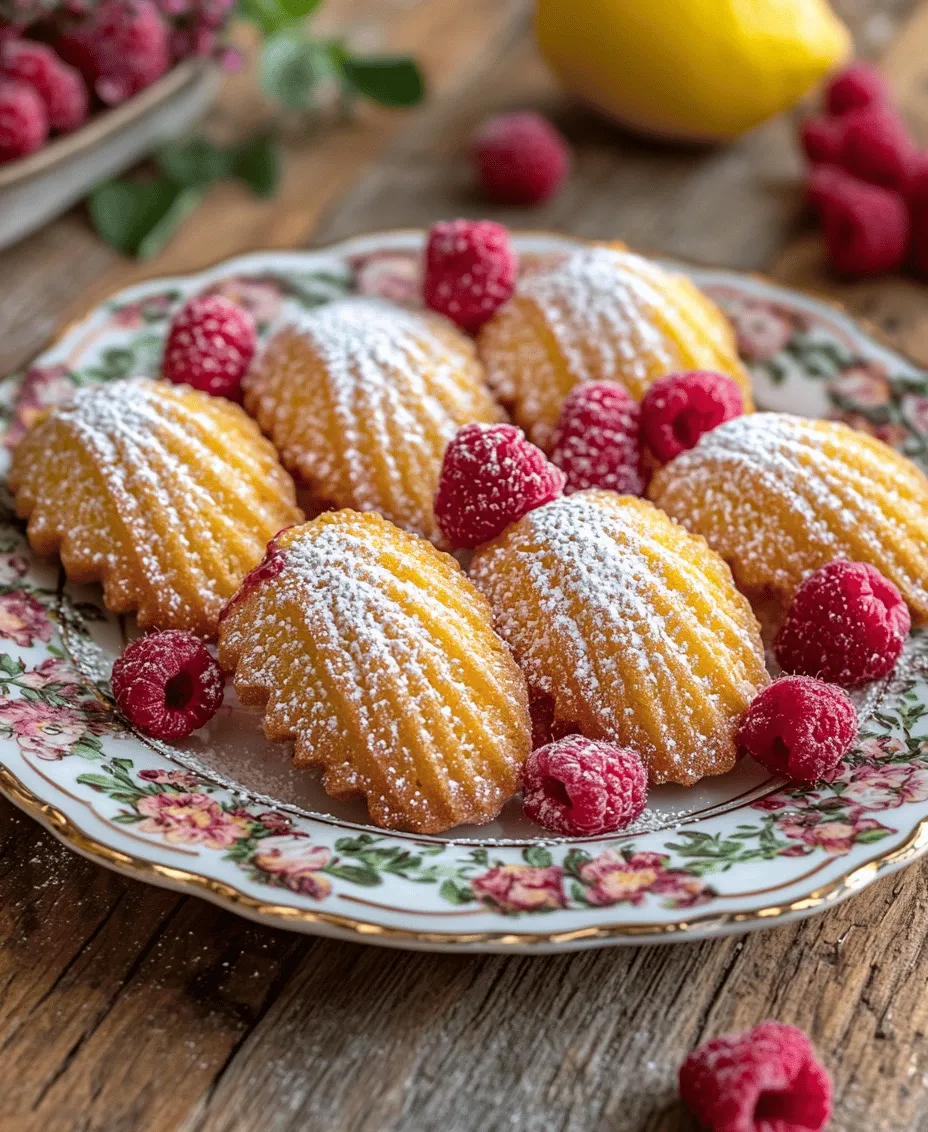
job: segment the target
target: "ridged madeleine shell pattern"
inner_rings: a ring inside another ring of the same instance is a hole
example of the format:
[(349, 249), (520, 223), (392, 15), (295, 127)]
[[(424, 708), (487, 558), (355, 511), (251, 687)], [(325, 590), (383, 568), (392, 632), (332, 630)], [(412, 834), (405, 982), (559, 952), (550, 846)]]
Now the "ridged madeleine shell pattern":
[(768, 594), (786, 604), (807, 574), (838, 558), (870, 563), (898, 586), (917, 621), (928, 622), (928, 480), (912, 462), (879, 440), (837, 422), (806, 419), (782, 413), (760, 413), (730, 421), (704, 435), (693, 449), (680, 455), (653, 478), (649, 494), (658, 505), (690, 529), (702, 535), (731, 566), (737, 585), (750, 594)]
[(24, 437), (14, 453), (9, 479), (18, 515), (28, 518), (28, 538), (40, 555), (59, 554), (69, 579), (79, 583), (102, 582), (106, 607), (118, 613), (137, 611), (141, 628), (186, 629), (207, 637), (215, 633), (220, 610), (264, 553), (267, 542), (281, 528), (304, 519), (295, 501), (295, 486), (253, 421), (235, 404), (185, 387), (140, 378), (77, 390), (72, 404), (54, 409)]
[(495, 817), (506, 799), (518, 791), (520, 768), (531, 747), (526, 683), (507, 648), (494, 631), (488, 604), (450, 556), (374, 514), (340, 510), (284, 533), (276, 543), (265, 580), (246, 586), (221, 623), (219, 660), (233, 675), (240, 701), (265, 708), (264, 732), (271, 741), (295, 739), (294, 765), (324, 767), (324, 788), (335, 797), (365, 795), (372, 821), (387, 828), (434, 834), (463, 823), (483, 823)]
[(737, 355), (733, 331), (721, 311), (686, 278), (614, 244), (592, 246), (575, 252), (550, 271), (523, 277), (513, 295), (481, 329), (477, 346), (492, 390), (536, 444), (546, 447), (565, 398), (575, 384), (597, 380), (619, 381), (639, 401), (653, 381), (675, 370), (708, 369), (728, 374), (738, 382), (750, 409), (750, 380)]
[(498, 631), (511, 646), (535, 694), (553, 697), (555, 722), (576, 725), (588, 737), (608, 740), (636, 749), (646, 762), (651, 782), (690, 785), (704, 776), (728, 771), (736, 761), (735, 732), (740, 715), (768, 680), (758, 626), (747, 601), (735, 588), (728, 567), (706, 544), (645, 501), (604, 491), (583, 491), (540, 507), (476, 552), (470, 572), (492, 606)]
[(413, 313), (379, 300), (350, 297), (310, 312), (299, 324), (283, 327), (271, 340), (260, 363), (245, 381), (245, 404), (277, 448), (285, 465), (307, 485), (318, 503), (380, 513), (402, 527), (444, 545), (434, 516), (433, 502), (446, 446), (461, 426), (473, 422), (491, 423), (502, 419), (502, 411), (489, 394), (472, 342), (438, 315)]

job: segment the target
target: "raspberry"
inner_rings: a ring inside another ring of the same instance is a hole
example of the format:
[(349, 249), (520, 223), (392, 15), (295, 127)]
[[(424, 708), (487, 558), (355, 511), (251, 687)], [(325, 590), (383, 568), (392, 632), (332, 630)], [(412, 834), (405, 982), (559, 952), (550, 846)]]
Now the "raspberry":
[(921, 154), (914, 167), (907, 186), (907, 201), (909, 212), (911, 231), (911, 253), (913, 266), (920, 274), (928, 276), (928, 154)]
[(806, 579), (800, 587), (774, 643), (775, 654), (783, 671), (813, 676), (847, 687), (853, 687), (888, 675), (896, 665), (911, 627), (909, 611), (897, 587), (870, 564), (836, 561), (821, 568)]
[(831, 81), (826, 91), (825, 101), (828, 113), (834, 115), (844, 115), (848, 112), (873, 106), (888, 105), (891, 101), (885, 81), (879, 71), (870, 64), (863, 62), (854, 62)]
[(217, 711), (223, 699), (224, 681), (220, 667), (201, 640), (188, 632), (172, 630), (143, 637), (130, 644), (114, 664), (112, 674), (112, 691), (119, 709), (132, 724), (151, 737), (171, 741), (185, 738), (206, 724)]
[(530, 205), (539, 204), (553, 197), (561, 187), (568, 174), (570, 166), (570, 152), (567, 142), (548, 120), (537, 113), (528, 111), (505, 114), (488, 119), (475, 134), (473, 152), (479, 183), (488, 197), (499, 203), (515, 205)]
[(845, 123), (841, 118), (821, 117), (812, 117), (805, 120), (800, 127), (800, 140), (804, 151), (810, 163), (814, 164), (839, 162), (845, 130)]
[(841, 166), (854, 176), (869, 183), (897, 190), (905, 186), (917, 156), (917, 151), (902, 121), (893, 111), (880, 107), (872, 107), (852, 112), (844, 118), (844, 129), (838, 161)]
[(744, 413), (743, 396), (737, 384), (728, 376), (709, 371), (690, 371), (667, 376), (656, 381), (648, 390), (641, 404), (641, 429), (645, 442), (659, 462), (666, 463), (682, 452), (695, 446), (702, 435), (726, 421)]
[(853, 180), (845, 171), (836, 165), (829, 163), (819, 163), (811, 167), (806, 180), (805, 191), (807, 201), (817, 214), (821, 214), (834, 192), (839, 191), (841, 186), (844, 182)]
[(520, 429), (510, 425), (488, 426), (474, 423), (463, 427), (449, 444), (444, 457), (434, 508), (439, 527), (454, 548), (472, 548), (493, 538), (530, 511), (560, 496), (565, 482), (564, 474), (546, 459), (543, 452), (526, 439)]
[(89, 104), (88, 91), (80, 73), (60, 59), (51, 48), (43, 44), (26, 40), (19, 40), (0, 46), (0, 74), (27, 83), (32, 86), (44, 104), (50, 129), (60, 132), (68, 132), (80, 127), (87, 118)]
[(641, 409), (622, 385), (604, 381), (577, 385), (565, 399), (558, 422), (552, 435), (551, 461), (566, 474), (565, 494), (589, 488), (604, 488), (624, 494), (642, 495), (646, 484), (639, 438)]
[(817, 1060), (807, 1035), (797, 1027), (769, 1020), (744, 1033), (722, 1035), (703, 1044), (689, 1054), (680, 1069), (679, 1087), (682, 1100), (708, 1132), (822, 1132), (830, 1119), (832, 1086), (828, 1073)]
[(531, 752), (524, 765), (522, 777), (524, 811), (529, 818), (547, 830), (567, 836), (588, 836), (612, 833), (634, 822), (645, 808), (647, 794), (647, 773), (641, 758), (636, 752), (588, 739), (580, 735), (572, 735)]
[(262, 584), (278, 576), (283, 568), (285, 560), (278, 541), (281, 535), (292, 527), (285, 527), (274, 536), (267, 545), (265, 555), (261, 562), (248, 573), (236, 593), (226, 602), (219, 615), (220, 624), (237, 605)]
[(899, 193), (830, 171), (822, 174), (818, 183), (816, 205), (822, 221), (825, 242), (829, 257), (836, 270), (850, 276), (878, 275), (899, 268), (905, 260), (909, 239), (910, 228), (905, 201)]
[(84, 19), (65, 30), (54, 45), (62, 58), (80, 71), (87, 83), (104, 103), (115, 106), (150, 85), (169, 68), (170, 57), (168, 28), (153, 0), (102, 0)]
[(444, 315), (465, 331), (474, 332), (508, 299), (514, 290), (518, 268), (517, 256), (511, 245), (507, 228), (490, 221), (471, 221), (462, 219), (437, 223), (430, 230), (427, 247), (424, 286), (425, 303), (430, 308)]
[(257, 344), (256, 326), (252, 314), (222, 296), (207, 293), (190, 299), (173, 319), (166, 343), (162, 368), (165, 379), (180, 384), (186, 384), (210, 394), (235, 399), (239, 396), (242, 379), (247, 371)]
[(49, 127), (47, 113), (39, 96), (31, 86), (18, 80), (0, 78), (0, 163), (23, 157), (39, 149), (46, 140)]
[(742, 718), (737, 735), (738, 744), (767, 769), (795, 781), (810, 783), (818, 781), (833, 771), (851, 746), (857, 734), (857, 718), (854, 706), (842, 689), (807, 676), (786, 676), (770, 685), (756, 697)]

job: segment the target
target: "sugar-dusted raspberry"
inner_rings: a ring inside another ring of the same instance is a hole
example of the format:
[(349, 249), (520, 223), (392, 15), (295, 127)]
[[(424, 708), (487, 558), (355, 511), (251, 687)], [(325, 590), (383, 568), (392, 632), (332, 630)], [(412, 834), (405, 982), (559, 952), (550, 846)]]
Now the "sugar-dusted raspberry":
[(279, 545), (280, 536), (292, 528), (288, 526), (279, 531), (267, 545), (265, 555), (261, 562), (248, 573), (236, 593), (226, 602), (219, 615), (220, 624), (238, 604), (263, 584), (279, 575), (285, 563), (285, 557)]
[(893, 110), (882, 107), (871, 107), (852, 112), (843, 119), (844, 126), (838, 163), (854, 176), (869, 183), (897, 190), (904, 188), (917, 157), (917, 151), (903, 122)]
[(114, 664), (112, 674), (112, 691), (119, 709), (132, 724), (151, 737), (169, 741), (185, 738), (206, 724), (217, 711), (223, 699), (224, 681), (220, 667), (203, 642), (193, 634), (177, 630), (172, 630), (143, 637), (130, 644)]
[(490, 221), (473, 221), (460, 219), (435, 224), (430, 231), (427, 244), (424, 285), (424, 299), (428, 307), (444, 315), (464, 330), (473, 333), (511, 296), (515, 286), (518, 269), (518, 260), (505, 227)]
[(19, 80), (0, 78), (0, 163), (23, 157), (41, 148), (47, 138), (49, 129), (47, 113), (38, 93), (29, 85)]
[(484, 122), (474, 137), (473, 151), (479, 182), (487, 196), (500, 203), (516, 205), (532, 205), (541, 203), (553, 197), (564, 183), (570, 168), (570, 150), (565, 139), (546, 118), (535, 112), (525, 111), (499, 115)]
[(776, 681), (757, 695), (742, 718), (737, 735), (738, 744), (767, 769), (795, 781), (810, 783), (818, 781), (832, 772), (847, 752), (857, 736), (857, 716), (853, 703), (839, 687), (808, 676), (786, 676)]
[(114, 105), (121, 103), (151, 84), (167, 70), (170, 64), (169, 29), (153, 0), (103, 0), (66, 28), (53, 44), (61, 57), (80, 71), (87, 83), (105, 104)]
[(814, 116), (805, 120), (800, 127), (800, 142), (810, 163), (814, 164), (839, 162), (845, 129), (844, 119), (837, 117)]
[(186, 384), (209, 394), (235, 399), (239, 398), (242, 379), (247, 371), (257, 344), (256, 324), (250, 312), (220, 295), (205, 294), (190, 299), (172, 321), (165, 348), (162, 371), (167, 380), (180, 384)]
[(524, 764), (522, 779), (524, 809), (527, 816), (545, 829), (566, 836), (592, 836), (612, 833), (634, 822), (644, 810), (647, 797), (647, 774), (643, 761), (636, 752), (576, 735), (571, 735), (532, 752)]
[(893, 190), (866, 183), (825, 165), (819, 168), (814, 190), (810, 179), (809, 197), (813, 200), (821, 220), (826, 247), (830, 261), (837, 271), (855, 277), (881, 274), (898, 269), (905, 260), (909, 241), (910, 227), (906, 204), (902, 196)]
[(640, 438), (640, 407), (622, 386), (615, 382), (601, 381), (576, 385), (565, 400), (551, 440), (551, 461), (566, 474), (565, 494), (590, 488), (601, 488), (632, 495), (643, 495), (646, 483)]
[(681, 1098), (707, 1132), (823, 1132), (830, 1118), (832, 1090), (830, 1076), (816, 1058), (807, 1035), (797, 1027), (769, 1020), (744, 1033), (724, 1034), (705, 1043), (689, 1054), (680, 1069), (679, 1084)]
[(889, 105), (891, 100), (887, 86), (880, 72), (873, 65), (859, 61), (852, 64), (831, 80), (826, 91), (825, 102), (828, 113), (834, 115), (843, 115), (849, 112), (873, 106)]
[(444, 457), (434, 508), (436, 519), (443, 533), (454, 548), (472, 548), (495, 537), (524, 515), (561, 495), (565, 481), (564, 473), (547, 460), (543, 452), (527, 440), (521, 430), (511, 425), (484, 425), (475, 423), (463, 427), (449, 444)]
[(659, 462), (666, 463), (682, 452), (694, 447), (702, 435), (728, 420), (743, 414), (744, 406), (742, 394), (736, 382), (728, 376), (710, 371), (692, 371), (669, 375), (656, 381), (648, 390), (641, 404), (641, 430), (645, 442)]
[(0, 45), (0, 75), (20, 80), (32, 86), (44, 104), (50, 129), (62, 133), (72, 131), (83, 124), (88, 115), (89, 99), (87, 88), (80, 73), (60, 59), (52, 49), (44, 44), (27, 40), (19, 40)]
[(774, 651), (779, 664), (786, 672), (813, 676), (846, 687), (853, 687), (888, 675), (896, 665), (911, 627), (909, 610), (897, 586), (870, 564), (836, 560), (807, 577), (796, 593), (786, 618), (775, 640)]

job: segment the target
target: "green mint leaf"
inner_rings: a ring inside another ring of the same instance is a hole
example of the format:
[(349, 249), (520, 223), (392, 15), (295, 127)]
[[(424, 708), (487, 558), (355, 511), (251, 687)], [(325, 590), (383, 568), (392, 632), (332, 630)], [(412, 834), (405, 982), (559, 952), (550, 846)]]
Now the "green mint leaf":
[(422, 72), (413, 58), (396, 56), (369, 57), (365, 58), (350, 56), (342, 62), (342, 74), (352, 90), (382, 105), (393, 107), (408, 107), (420, 102), (426, 92)]
[(282, 3), (277, 0), (240, 0), (239, 7), (239, 13), (241, 17), (255, 24), (265, 37), (271, 36), (285, 26), (288, 21), (288, 15)]
[(314, 12), (320, 5), (323, 0), (279, 0), (280, 5), (286, 12), (289, 18), (293, 22), (301, 22)]
[(189, 187), (178, 190), (174, 185), (175, 195), (168, 207), (139, 242), (136, 249), (136, 257), (141, 260), (152, 259), (160, 253), (181, 223), (197, 208), (203, 199), (203, 187)]
[(157, 160), (160, 171), (168, 178), (179, 185), (188, 186), (205, 186), (230, 175), (230, 155), (228, 151), (203, 137), (192, 137), (164, 145), (157, 154)]
[(233, 149), (231, 164), (234, 175), (244, 181), (258, 197), (268, 198), (274, 195), (278, 185), (281, 169), (281, 162), (279, 148), (271, 138), (266, 136), (259, 136), (246, 141)]
[(91, 192), (88, 203), (91, 220), (96, 231), (107, 243), (127, 255), (135, 255), (140, 244), (152, 229), (169, 211), (182, 190), (165, 178), (143, 183), (124, 180), (110, 181), (98, 186)]
[(261, 59), (260, 82), (263, 90), (287, 109), (294, 110), (306, 109), (310, 104), (312, 93), (317, 84), (329, 71), (326, 53), (316, 45), (295, 35), (282, 33), (271, 37), (265, 42)]

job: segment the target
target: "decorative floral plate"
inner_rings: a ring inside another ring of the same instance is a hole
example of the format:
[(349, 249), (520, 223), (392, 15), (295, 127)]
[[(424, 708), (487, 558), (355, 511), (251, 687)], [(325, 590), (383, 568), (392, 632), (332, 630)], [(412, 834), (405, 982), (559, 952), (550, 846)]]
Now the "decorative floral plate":
[[(928, 635), (913, 637), (895, 678), (860, 697), (861, 739), (833, 781), (810, 788), (789, 788), (746, 759), (731, 774), (688, 788), (658, 787), (637, 827), (618, 837), (572, 841), (542, 839), (513, 803), (493, 825), (431, 837), (389, 833), (369, 825), (363, 807), (328, 800), (312, 774), (292, 770), (287, 750), (264, 742), (258, 717), (236, 705), (232, 692), (209, 728), (173, 748), (142, 739), (118, 720), (107, 699), (109, 669), (132, 626), (103, 610), (99, 590), (66, 585), (58, 564), (35, 559), (8, 507), (0, 517), (0, 789), (75, 850), (129, 875), (202, 896), (250, 917), (305, 932), (412, 948), (549, 952), (607, 944), (691, 939), (781, 922), (820, 910), (928, 849)], [(353, 291), (381, 295), (402, 303), (415, 302), (422, 235), (413, 232), (370, 236), (320, 251), (251, 254), (191, 277), (153, 281), (129, 288), (73, 326), (25, 372), (0, 383), (3, 461), (36, 414), (84, 384), (155, 372), (169, 319), (188, 293), (217, 290), (252, 309), (264, 334), (275, 321)], [(928, 377), (827, 304), (726, 270), (685, 269), (732, 317), (761, 405), (816, 416), (837, 416), (879, 436), (928, 468)], [(540, 234), (517, 238), (526, 271), (565, 254), (577, 241)]]

